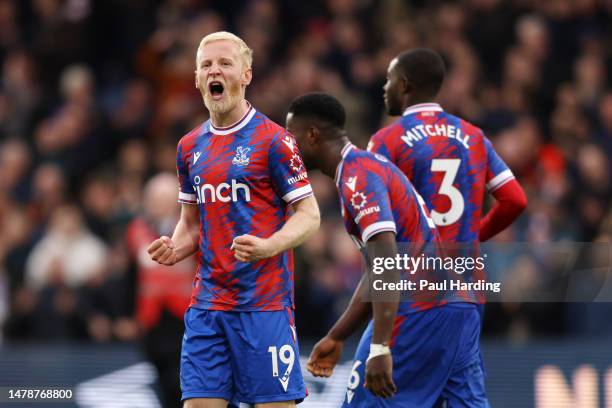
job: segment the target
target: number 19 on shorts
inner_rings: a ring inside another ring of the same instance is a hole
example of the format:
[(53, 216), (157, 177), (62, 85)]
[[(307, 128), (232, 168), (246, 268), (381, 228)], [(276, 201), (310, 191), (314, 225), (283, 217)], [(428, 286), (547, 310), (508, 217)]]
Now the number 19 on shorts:
[[(271, 346), (267, 349), (271, 356), (272, 368), (272, 376), (278, 378), (286, 393), (287, 390), (289, 379), (293, 366), (295, 362), (295, 353), (293, 349), (290, 345), (286, 344), (279, 348), (278, 350), (276, 346)], [(283, 376), (279, 378), (279, 359), (282, 364), (287, 366)]]

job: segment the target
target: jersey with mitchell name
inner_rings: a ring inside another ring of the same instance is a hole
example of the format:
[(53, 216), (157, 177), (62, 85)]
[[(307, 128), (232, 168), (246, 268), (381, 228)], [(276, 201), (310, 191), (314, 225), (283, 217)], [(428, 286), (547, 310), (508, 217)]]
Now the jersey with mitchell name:
[[(337, 169), (335, 180), (339, 194), (340, 205), (346, 230), (359, 247), (363, 250), (368, 240), (380, 232), (388, 231), (395, 232), (397, 244), (412, 244), (408, 246), (411, 256), (419, 256), (422, 251), (430, 252), (437, 251), (439, 238), (434, 223), (430, 218), (424, 202), (405, 175), (385, 157), (362, 150), (349, 143), (342, 149), (342, 159)], [(427, 309), (442, 304), (438, 302), (401, 302), (398, 313), (403, 314)], [(405, 249), (397, 248), (400, 252)]]
[(438, 229), (443, 242), (477, 242), (485, 195), (485, 188), (492, 192), (513, 178), (512, 172), (495, 151), (490, 142), (479, 128), (464, 120), (444, 112), (440, 105), (433, 103), (413, 105), (407, 109), (399, 120), (375, 133), (372, 137), (368, 146), (368, 150), (385, 156), (400, 168), (408, 177), (427, 204), (432, 218)]
[(177, 169), (180, 189), (179, 202), (198, 206), (200, 222), (199, 248), (196, 255), (198, 264), (190, 306), (203, 309), (233, 311), (256, 311), (279, 310), (293, 306), (293, 251), (286, 251), (276, 256), (255, 262), (241, 262), (236, 259), (231, 247), (234, 238), (244, 234), (267, 238), (281, 228), (288, 217), (290, 205), (313, 194), (302, 159), (294, 138), (281, 127), (250, 106), (244, 117), (233, 126), (225, 128), (214, 127), (210, 120), (195, 128), (180, 140), (177, 151)]

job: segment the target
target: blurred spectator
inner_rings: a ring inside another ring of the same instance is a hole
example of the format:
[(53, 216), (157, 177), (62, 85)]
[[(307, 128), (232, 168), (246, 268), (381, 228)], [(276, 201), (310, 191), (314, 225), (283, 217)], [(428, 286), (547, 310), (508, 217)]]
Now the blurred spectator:
[(33, 218), (37, 226), (42, 227), (46, 224), (52, 212), (58, 207), (67, 201), (68, 189), (66, 178), (60, 167), (56, 165), (48, 163), (40, 163), (35, 170), (32, 179), (32, 188), (30, 205)]
[(576, 163), (575, 185), (578, 189), (572, 199), (582, 226), (582, 235), (581, 239), (588, 241), (593, 240), (603, 221), (603, 220), (610, 208), (610, 199), (612, 191), (609, 162), (603, 150), (599, 147), (593, 144), (587, 144), (580, 147), (578, 151)]
[(121, 225), (117, 217), (117, 208), (115, 208), (117, 199), (116, 183), (112, 174), (106, 173), (99, 173), (91, 176), (84, 184), (81, 191), (82, 202), (85, 217), (88, 226), (93, 233), (107, 242), (112, 242), (113, 238), (122, 236), (119, 231), (113, 231)]
[(38, 290), (49, 284), (64, 284), (69, 287), (76, 288), (94, 278), (103, 271), (108, 250), (107, 246), (99, 239), (86, 229), (80, 212), (75, 206), (61, 206), (52, 213), (48, 228), (45, 234), (31, 252), (26, 265), (26, 282), (29, 287)]
[(172, 267), (160, 265), (150, 259), (147, 249), (151, 242), (162, 235), (171, 235), (178, 218), (176, 176), (170, 173), (160, 173), (152, 178), (145, 186), (143, 200), (143, 213), (132, 221), (127, 228), (125, 239), (131, 259), (137, 270), (136, 311), (137, 319), (144, 333), (144, 348), (147, 356), (157, 369), (163, 398), (163, 407), (181, 407), (180, 389), (178, 373), (180, 364), (181, 339), (184, 331), (183, 316), (189, 303), (195, 269), (195, 263), (193, 258), (186, 259)]
[(152, 96), (152, 92), (148, 83), (141, 79), (136, 79), (128, 82), (124, 88), (121, 102), (111, 112), (110, 124), (116, 134), (114, 135), (114, 139), (120, 143), (125, 143), (131, 138), (146, 139), (150, 130), (150, 124), (153, 118)]
[(36, 80), (37, 71), (32, 56), (23, 50), (16, 49), (7, 54), (3, 60), (2, 79), (2, 93), (7, 99), (5, 110), (6, 114), (2, 122), (3, 126), (2, 133), (6, 136), (21, 135), (27, 134), (32, 128), (33, 124), (34, 115), (42, 98), (41, 91)]
[(594, 136), (594, 140), (603, 147), (608, 158), (612, 157), (612, 91), (608, 91), (601, 99), (599, 107), (599, 120), (598, 129)]
[(23, 140), (17, 139), (11, 139), (3, 143), (0, 152), (0, 191), (18, 202), (25, 204), (29, 198), (29, 184), (27, 178), (31, 169), (32, 161), (31, 153), (27, 145)]

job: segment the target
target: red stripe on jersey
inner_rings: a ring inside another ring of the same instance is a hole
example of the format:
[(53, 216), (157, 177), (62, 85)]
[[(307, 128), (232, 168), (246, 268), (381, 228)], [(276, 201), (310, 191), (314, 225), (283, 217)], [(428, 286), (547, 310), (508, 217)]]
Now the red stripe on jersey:
[(406, 319), (406, 318), (405, 314), (401, 316), (396, 316), (394, 321), (392, 333), (389, 345), (391, 347), (393, 347), (396, 341), (399, 331), (404, 323)]
[[(212, 310), (232, 310), (238, 303), (239, 288), (235, 285), (240, 281), (232, 272), (236, 269), (236, 265), (239, 261), (233, 257), (228, 257), (227, 252), (231, 245), (234, 237), (227, 234), (211, 234), (207, 237), (211, 243), (209, 250), (213, 251), (213, 263), (209, 280), (215, 283), (215, 291), (210, 300)], [(214, 160), (217, 174), (228, 174), (235, 152), (231, 148), (232, 138), (218, 138), (219, 143), (223, 143), (219, 147), (214, 149), (214, 154), (208, 154), (205, 160)], [(205, 218), (210, 231), (234, 230), (234, 223), (229, 216), (232, 207), (228, 205), (216, 207), (216, 211), (206, 211)]]

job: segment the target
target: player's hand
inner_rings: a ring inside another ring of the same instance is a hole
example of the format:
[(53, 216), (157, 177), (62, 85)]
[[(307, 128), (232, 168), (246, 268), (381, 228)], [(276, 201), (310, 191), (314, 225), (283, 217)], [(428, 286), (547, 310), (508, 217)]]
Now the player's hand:
[(234, 251), (234, 254), (237, 259), (242, 262), (252, 262), (271, 257), (275, 255), (275, 252), (269, 240), (250, 235), (242, 235), (235, 238), (230, 249)]
[(174, 250), (174, 244), (171, 238), (163, 236), (152, 242), (147, 251), (151, 259), (157, 263), (170, 266), (175, 264), (177, 260), (176, 254)]
[(397, 390), (392, 378), (393, 364), (391, 353), (371, 358), (366, 365), (366, 376), (365, 387), (375, 395), (384, 398), (390, 398), (395, 394)]
[(343, 342), (341, 341), (335, 340), (328, 336), (326, 336), (315, 345), (307, 363), (307, 370), (317, 377), (330, 377), (332, 374), (335, 367), (341, 356), (343, 348)]

